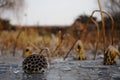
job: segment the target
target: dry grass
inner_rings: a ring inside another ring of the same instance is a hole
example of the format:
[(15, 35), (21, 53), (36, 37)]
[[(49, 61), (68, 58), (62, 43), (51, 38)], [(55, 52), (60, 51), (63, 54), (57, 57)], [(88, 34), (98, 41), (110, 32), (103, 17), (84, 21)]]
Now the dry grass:
[[(26, 32), (27, 31), (23, 30), (20, 32), (20, 30), (12, 31), (2, 31), (0, 35), (0, 39), (1, 45), (0, 46), (1, 50), (5, 50), (3, 51), (9, 50), (9, 51), (13, 50), (14, 52), (14, 49), (24, 49), (28, 44), (29, 46), (29, 42), (30, 42), (36, 45), (36, 46), (41, 45), (42, 46), (46, 44), (47, 44), (50, 39), (50, 36), (49, 38), (46, 34), (46, 36), (42, 36), (38, 35), (38, 33), (34, 31), (36, 30), (30, 29), (30, 30)], [(46, 39), (43, 39), (44, 38)]]

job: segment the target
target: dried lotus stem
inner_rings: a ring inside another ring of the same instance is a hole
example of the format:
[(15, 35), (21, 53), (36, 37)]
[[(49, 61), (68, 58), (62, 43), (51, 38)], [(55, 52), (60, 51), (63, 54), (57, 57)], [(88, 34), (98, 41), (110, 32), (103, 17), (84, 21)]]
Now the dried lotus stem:
[[(112, 46), (114, 41), (113, 40), (114, 35), (114, 31), (115, 23), (113, 18), (110, 13), (103, 11), (101, 12), (103, 13), (110, 17), (112, 25), (112, 33), (111, 34), (112, 38), (111, 36), (112, 41), (111, 45), (112, 43)], [(95, 12), (100, 12), (100, 10), (94, 10), (91, 15), (92, 17)]]
[(68, 56), (75, 45), (78, 40), (76, 40), (71, 47), (65, 56), (64, 59), (65, 60)]
[(106, 46), (105, 48), (106, 44), (105, 33), (105, 26), (104, 19), (102, 14), (102, 10), (100, 2), (100, 0), (98, 0), (98, 4), (100, 12), (102, 23), (102, 29), (103, 37), (103, 41), (104, 47), (103, 45), (105, 51)]

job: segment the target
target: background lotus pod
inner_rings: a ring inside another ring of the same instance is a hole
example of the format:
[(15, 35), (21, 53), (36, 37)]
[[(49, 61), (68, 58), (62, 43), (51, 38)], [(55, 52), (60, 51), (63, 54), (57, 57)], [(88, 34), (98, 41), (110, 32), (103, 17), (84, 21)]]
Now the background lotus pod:
[(86, 57), (83, 45), (81, 41), (82, 40), (78, 40), (75, 45), (74, 49), (76, 53), (76, 59), (79, 60), (85, 60), (86, 58)]
[(117, 54), (120, 58), (120, 53), (119, 52), (116, 48), (111, 45), (106, 49), (106, 50), (104, 54), (104, 59), (103, 64), (106, 65), (110, 65), (117, 64), (117, 59), (116, 61)]
[(23, 57), (25, 58), (32, 54), (32, 52), (33, 48), (31, 47), (26, 47), (23, 52)]

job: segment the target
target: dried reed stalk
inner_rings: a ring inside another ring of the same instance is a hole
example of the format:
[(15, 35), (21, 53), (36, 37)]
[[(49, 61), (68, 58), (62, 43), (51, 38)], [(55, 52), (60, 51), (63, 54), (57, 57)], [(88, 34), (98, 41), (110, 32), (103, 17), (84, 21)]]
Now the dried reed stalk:
[(42, 53), (45, 49), (47, 51), (46, 54), (46, 55), (48, 58), (49, 64), (51, 61), (50, 51), (49, 48), (44, 47), (46, 48), (39, 48), (31, 42), (29, 40), (28, 42), (31, 46), (37, 50), (38, 54), (42, 54)]
[[(97, 26), (99, 26), (98, 23), (97, 23), (94, 21), (92, 20), (94, 19), (91, 19), (94, 13), (97, 12), (101, 12), (105, 14), (110, 17), (112, 25), (112, 34), (111, 32), (112, 38), (111, 36), (112, 43), (111, 44), (113, 45), (114, 40), (113, 42), (114, 32), (114, 24), (115, 26), (114, 21), (111, 15), (108, 13), (104, 11), (96, 10), (94, 10), (91, 15), (91, 18), (90, 19), (94, 22), (96, 26), (97, 27), (97, 33), (100, 33), (99, 29), (98, 31), (99, 28)], [(95, 59), (96, 55), (95, 53), (94, 59)], [(98, 43), (96, 47), (98, 46), (99, 42)], [(97, 36), (99, 37), (99, 35)], [(97, 38), (99, 39), (101, 38)], [(90, 21), (90, 20), (89, 19), (89, 21)], [(105, 33), (105, 32), (104, 31), (104, 33)]]
[(102, 14), (102, 10), (100, 2), (100, 0), (98, 0), (98, 4), (100, 12), (102, 23), (102, 31), (103, 37), (103, 41), (104, 47), (103, 45), (105, 51), (106, 46), (105, 48), (106, 44), (105, 33), (105, 27), (104, 18)]
[(50, 52), (49, 48), (43, 48), (40, 53), (41, 54), (45, 49), (46, 53), (45, 51), (47, 58), (48, 56), (48, 61), (50, 64), (51, 60)]
[(29, 44), (34, 48), (37, 50), (42, 50), (36, 46), (30, 41), (28, 41), (28, 45)]
[(58, 44), (55, 49), (52, 53), (52, 55), (53, 57), (57, 55), (56, 51), (59, 49), (59, 51), (62, 45), (63, 40), (62, 37), (62, 32), (60, 30), (57, 35), (58, 39)]
[(100, 32), (98, 22), (96, 21), (91, 17), (92, 22), (96, 25), (97, 29), (97, 34), (96, 45), (95, 50), (94, 61), (96, 58), (97, 52), (99, 44), (100, 38)]
[[(111, 20), (112, 25), (111, 23), (112, 27), (112, 31), (111, 35), (112, 37), (111, 36), (112, 43), (111, 43), (113, 46), (114, 38), (114, 31), (115, 23), (113, 18), (111, 14), (107, 12), (104, 11), (100, 11), (103, 13), (107, 15)], [(93, 11), (91, 16), (94, 16), (92, 15), (96, 12), (101, 12), (99, 11), (101, 10), (95, 10)]]
[(19, 39), (21, 32), (22, 34), (23, 29), (21, 27), (21, 29), (17, 35), (15, 41), (13, 49), (13, 55), (14, 57), (16, 53), (17, 41)]
[(74, 47), (75, 45), (78, 40), (75, 40), (75, 41), (67, 53), (63, 59), (65, 60), (67, 58), (71, 51)]

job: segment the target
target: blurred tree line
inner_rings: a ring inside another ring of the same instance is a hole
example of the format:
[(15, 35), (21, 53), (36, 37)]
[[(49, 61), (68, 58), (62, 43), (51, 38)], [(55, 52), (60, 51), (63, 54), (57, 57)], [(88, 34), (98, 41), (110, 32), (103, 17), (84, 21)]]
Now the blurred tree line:
[(0, 30), (6, 30), (15, 29), (14, 26), (13, 27), (10, 23), (11, 19), (11, 16), (15, 18), (17, 18), (18, 21), (19, 16), (23, 13), (20, 13), (24, 11), (23, 10), (26, 4), (25, 5), (25, 0), (0, 0)]
[[(118, 29), (120, 29), (120, 0), (101, 0), (103, 8), (105, 8), (106, 11), (110, 13), (111, 13), (112, 16), (115, 22), (115, 27)], [(109, 22), (110, 20), (107, 16), (105, 19), (106, 23), (109, 23), (106, 25), (110, 26)]]
[[(92, 21), (90, 21), (88, 26), (86, 26), (87, 21), (90, 16), (86, 15), (81, 15), (79, 16), (75, 19), (75, 20), (72, 25), (65, 27), (67, 26), (43, 26), (41, 27), (43, 28), (39, 28), (38, 31), (40, 33), (41, 33), (41, 29), (51, 32), (55, 34), (60, 30), (62, 30), (63, 33), (68, 32), (66, 31), (72, 32), (73, 35), (79, 38), (78, 36), (86, 36), (82, 34), (86, 32), (86, 31), (91, 32), (96, 31), (96, 28)], [(103, 8), (102, 6), (102, 8), (107, 10), (113, 17), (115, 21), (115, 28), (119, 30), (120, 30), (120, 0), (101, 0)], [(15, 11), (15, 15), (24, 8), (25, 2), (25, 0), (0, 0), (0, 16), (1, 18), (3, 14), (7, 14), (6, 11), (12, 11), (14, 13)], [(0, 17), (0, 29), (13, 29), (13, 26), (10, 25), (10, 21), (8, 19), (2, 20)], [(104, 28), (111, 29), (110, 19), (107, 17), (105, 17), (106, 25), (105, 25), (106, 27)], [(92, 18), (96, 21), (97, 21), (97, 18), (95, 17)], [(101, 21), (98, 23), (101, 24)], [(37, 28), (40, 27), (42, 26), (38, 26)], [(47, 28), (44, 28), (45, 27)]]

